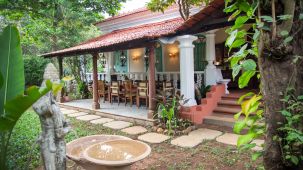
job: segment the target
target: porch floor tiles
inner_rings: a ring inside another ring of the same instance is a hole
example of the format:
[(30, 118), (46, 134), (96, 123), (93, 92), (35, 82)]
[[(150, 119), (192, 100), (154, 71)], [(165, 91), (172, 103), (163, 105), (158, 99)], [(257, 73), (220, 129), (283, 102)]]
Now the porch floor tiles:
[(78, 113), (67, 114), (68, 117), (76, 117), (86, 115), (89, 113), (81, 112), (76, 112)]
[(83, 115), (85, 116), (80, 116), (76, 117), (76, 119), (85, 121), (89, 121), (100, 118), (100, 116), (96, 115)]
[(147, 132), (147, 129), (145, 127), (139, 126), (134, 126), (132, 127), (126, 128), (121, 130), (121, 131), (131, 135), (136, 135), (141, 134)]
[(140, 136), (138, 136), (138, 139), (146, 142), (156, 144), (161, 143), (169, 139), (171, 137), (162, 134), (156, 133), (148, 133), (144, 134)]
[(122, 129), (128, 127), (132, 125), (132, 123), (123, 121), (111, 121), (113, 122), (109, 122), (102, 125), (104, 126), (112, 129), (117, 129), (115, 130)]
[(99, 118), (101, 119), (97, 119), (90, 121), (92, 124), (104, 124), (105, 123), (114, 121), (114, 119), (106, 118)]
[[(119, 103), (115, 102), (112, 104), (111, 104), (107, 101), (106, 100), (104, 104), (103, 102), (103, 98), (102, 97), (100, 104), (101, 109), (99, 109), (96, 111), (118, 115), (131, 117), (136, 118), (147, 119), (148, 113), (148, 109), (144, 106), (139, 107), (141, 108), (137, 108), (134, 104), (131, 108), (128, 102), (126, 106), (125, 105), (124, 103), (117, 104)], [(93, 100), (91, 99), (85, 99), (81, 100), (76, 100), (64, 103), (64, 105), (75, 107), (78, 107), (86, 109), (92, 109)]]

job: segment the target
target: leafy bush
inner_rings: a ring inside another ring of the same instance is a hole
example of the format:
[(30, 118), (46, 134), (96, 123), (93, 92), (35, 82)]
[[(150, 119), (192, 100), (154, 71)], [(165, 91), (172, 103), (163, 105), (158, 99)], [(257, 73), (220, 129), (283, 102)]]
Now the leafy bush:
[(211, 90), (211, 86), (209, 85), (205, 86), (207, 85), (202, 84), (201, 87), (196, 87), (195, 90), (195, 98), (198, 105), (201, 104), (201, 99), (206, 98), (206, 93), (210, 91)]
[[(38, 115), (36, 115), (36, 113), (32, 111), (26, 111), (28, 112), (24, 113), (17, 123), (14, 129), (10, 140), (8, 156), (8, 168), (11, 169), (33, 169), (35, 168), (41, 164), (40, 159), (40, 154), (38, 145), (33, 146), (34, 143), (38, 137), (41, 131), (41, 129)], [(30, 156), (32, 156), (29, 165), (29, 167), (27, 167), (28, 160)]]
[(303, 162), (303, 155), (301, 155), (301, 153), (303, 149), (303, 134), (302, 130), (303, 110), (303, 95), (297, 96), (295, 94), (295, 89), (291, 88), (288, 88), (284, 97), (284, 98), (280, 100), (284, 103), (285, 107), (285, 109), (281, 111), (281, 113), (285, 118), (285, 123), (280, 122), (278, 123), (282, 125), (278, 130), (284, 136), (275, 136), (273, 140), (277, 140), (282, 147), (283, 160), (285, 164), (291, 167), (298, 164)]
[(44, 70), (46, 66), (50, 61), (49, 59), (41, 58), (43, 57), (31, 56), (27, 56), (25, 57), (24, 58), (24, 63), (25, 81), (25, 85), (28, 86), (35, 85), (40, 86), (43, 80), (43, 78)]

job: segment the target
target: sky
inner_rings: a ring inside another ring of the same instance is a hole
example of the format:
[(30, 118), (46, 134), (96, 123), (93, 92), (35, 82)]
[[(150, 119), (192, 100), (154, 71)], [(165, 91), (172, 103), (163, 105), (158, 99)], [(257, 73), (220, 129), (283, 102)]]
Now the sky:
[(149, 0), (128, 0), (124, 3), (122, 3), (122, 8), (119, 13), (122, 13), (134, 10), (135, 9), (140, 8), (145, 6), (147, 2), (151, 1)]

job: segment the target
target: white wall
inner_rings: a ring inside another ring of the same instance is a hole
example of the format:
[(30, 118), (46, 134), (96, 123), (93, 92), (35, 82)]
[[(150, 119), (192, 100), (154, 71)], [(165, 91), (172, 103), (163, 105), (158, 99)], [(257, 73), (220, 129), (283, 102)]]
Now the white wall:
[[(166, 66), (164, 66), (165, 70), (163, 71), (170, 72), (179, 71), (180, 69), (179, 54), (179, 50), (178, 43), (173, 43), (175, 44), (167, 44), (163, 45), (162, 51), (163, 50), (164, 63), (162, 63)], [(168, 55), (170, 54), (174, 55), (172, 56)]]
[(145, 64), (144, 61), (143, 57), (144, 55), (145, 49), (143, 48), (138, 48), (136, 49), (130, 49), (128, 53), (129, 55), (129, 72), (145, 72), (144, 65)]

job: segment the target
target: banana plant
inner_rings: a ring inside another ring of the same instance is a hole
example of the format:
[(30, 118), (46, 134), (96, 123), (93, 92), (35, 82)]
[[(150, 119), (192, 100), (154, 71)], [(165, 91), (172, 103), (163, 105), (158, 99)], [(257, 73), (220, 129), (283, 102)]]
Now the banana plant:
[(0, 70), (0, 169), (7, 169), (6, 161), (7, 150), (9, 143), (10, 138), (13, 129), (18, 120), (24, 112), (40, 98), (47, 93), (51, 91), (57, 93), (61, 89), (62, 85), (60, 84), (54, 84), (48, 80), (45, 83), (45, 87), (40, 88), (36, 86), (31, 87), (24, 91), (25, 84), (24, 75), (24, 67), (22, 54), (20, 42), (20, 38), (18, 30), (15, 26), (7, 26), (3, 31), (0, 37), (0, 61), (1, 65)]
[(176, 99), (175, 97), (174, 97), (172, 101), (172, 103), (171, 107), (165, 107), (165, 105), (161, 103), (159, 106), (161, 109), (161, 115), (162, 117), (167, 119), (166, 124), (168, 127), (168, 133), (171, 134), (172, 132), (172, 120), (175, 116)]

